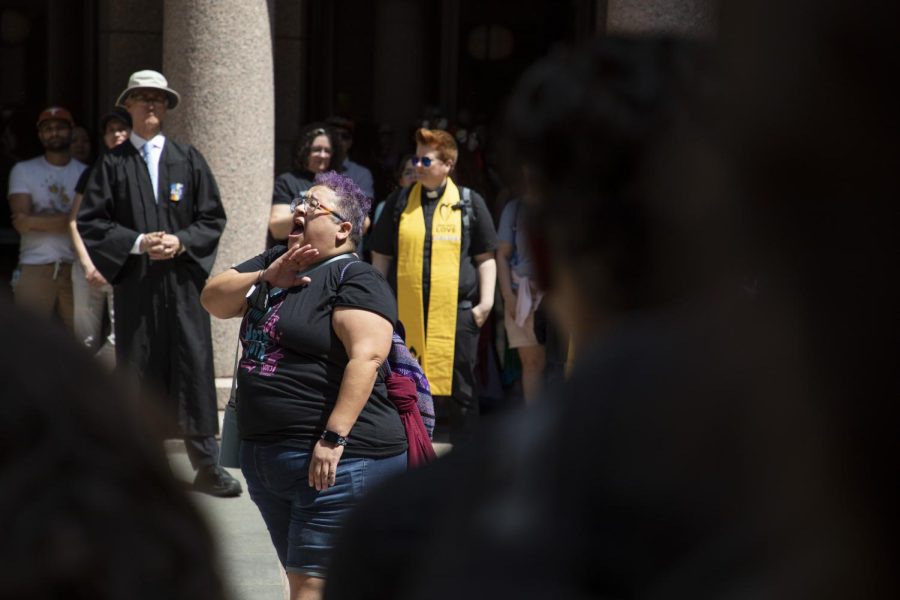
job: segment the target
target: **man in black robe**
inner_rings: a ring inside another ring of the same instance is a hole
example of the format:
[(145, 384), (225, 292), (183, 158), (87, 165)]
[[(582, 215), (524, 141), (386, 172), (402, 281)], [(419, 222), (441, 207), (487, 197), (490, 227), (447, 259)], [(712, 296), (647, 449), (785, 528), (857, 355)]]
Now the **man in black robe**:
[(164, 401), (163, 414), (178, 426), (178, 434), (184, 437), (188, 455), (197, 472), (195, 489), (217, 496), (235, 496), (241, 494), (241, 484), (218, 465), (218, 424), (209, 315), (203, 309), (198, 298), (215, 260), (219, 240), (227, 220), (215, 179), (203, 156), (193, 147), (164, 137), (161, 130), (167, 111), (176, 107), (180, 97), (156, 71), (135, 72), (117, 102), (130, 112), (134, 125), (130, 141), (105, 154), (89, 179), (77, 225), (93, 262), (106, 279), (114, 285), (115, 324), (117, 364), (137, 374), (145, 388)]

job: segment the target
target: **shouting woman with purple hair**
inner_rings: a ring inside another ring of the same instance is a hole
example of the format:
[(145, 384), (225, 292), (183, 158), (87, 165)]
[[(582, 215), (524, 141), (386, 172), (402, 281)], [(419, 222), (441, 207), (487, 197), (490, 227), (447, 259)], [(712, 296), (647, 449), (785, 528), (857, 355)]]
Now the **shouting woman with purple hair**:
[(243, 317), (240, 334), (243, 352), (236, 375), (238, 386), (237, 417), (242, 440), (241, 465), (252, 498), (260, 510), (290, 582), (292, 598), (313, 597), (321, 591), (334, 536), (360, 494), (385, 477), (406, 468), (407, 439), (398, 411), (387, 395), (382, 368), (389, 352), (398, 308), (384, 277), (355, 255), (370, 201), (351, 180), (332, 171), (316, 175), (313, 187), (291, 203), (292, 227), (286, 245), (279, 245), (210, 279), (201, 296), (204, 307), (217, 318)]

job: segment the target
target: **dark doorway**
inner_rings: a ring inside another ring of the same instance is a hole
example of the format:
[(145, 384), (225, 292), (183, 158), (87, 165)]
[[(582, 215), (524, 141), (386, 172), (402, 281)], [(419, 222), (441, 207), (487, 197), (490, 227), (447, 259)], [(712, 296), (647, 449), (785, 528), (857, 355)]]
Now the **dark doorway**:
[(34, 157), (42, 152), (36, 135), (35, 122), (40, 110), (51, 105), (64, 106), (70, 110), (79, 124), (84, 124), (93, 135), (93, 90), (96, 86), (93, 76), (94, 22), (95, 0), (4, 0), (0, 13), (0, 191), (3, 205), (0, 209), (0, 295), (11, 293), (9, 282), (18, 259), (18, 235), (12, 227), (7, 199), (9, 171), (16, 162)]

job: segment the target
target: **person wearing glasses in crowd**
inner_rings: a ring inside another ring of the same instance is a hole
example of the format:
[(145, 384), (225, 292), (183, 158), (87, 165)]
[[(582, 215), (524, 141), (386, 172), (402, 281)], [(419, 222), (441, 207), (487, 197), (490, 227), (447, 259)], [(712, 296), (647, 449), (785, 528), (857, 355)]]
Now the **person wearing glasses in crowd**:
[(311, 189), (290, 203), (294, 224), (285, 245), (278, 245), (210, 279), (201, 296), (204, 308), (220, 319), (242, 317), (240, 335), (243, 351), (238, 370), (237, 417), (242, 440), (240, 461), (251, 497), (259, 508), (290, 583), (292, 598), (313, 598), (323, 586), (334, 536), (359, 495), (387, 476), (406, 470), (407, 438), (395, 405), (389, 400), (381, 370), (390, 348), (398, 308), (385, 278), (355, 254), (371, 202), (349, 177), (330, 171), (316, 175)]
[(387, 200), (404, 192), (404, 190), (412, 185), (416, 182), (416, 168), (412, 162), (412, 155), (407, 154), (400, 159), (394, 169), (393, 178), (394, 189), (390, 191), (387, 197), (376, 205), (373, 214), (373, 224), (378, 221), (382, 213)]
[(216, 181), (202, 154), (192, 146), (170, 139), (161, 132), (166, 115), (181, 101), (178, 93), (169, 88), (164, 75), (148, 70), (135, 72), (116, 102), (128, 111), (134, 124), (130, 140), (107, 152), (92, 170), (77, 219), (79, 232), (96, 269), (114, 288), (116, 366), (140, 378), (143, 388), (161, 402), (167, 418), (176, 426), (171, 433), (184, 438), (189, 459), (197, 472), (194, 489), (216, 496), (236, 496), (242, 492), (240, 483), (218, 464), (218, 414), (214, 380), (210, 320), (200, 304), (200, 292), (213, 266), (226, 217)]
[(329, 170), (338, 170), (345, 158), (344, 147), (340, 142), (336, 131), (323, 123), (311, 123), (302, 128), (294, 143), (292, 154), (292, 169), (277, 176), (274, 185), (267, 237), (267, 248), (286, 243), (289, 234), (293, 227), (293, 216), (289, 206), (293, 200), (312, 187), (315, 176), (319, 173)]
[(421, 128), (416, 133), (416, 153), (411, 160), (416, 169), (416, 182), (408, 191), (387, 200), (381, 217), (371, 236), (372, 265), (386, 276), (397, 294), (399, 315), (407, 336), (405, 341), (420, 362), (428, 378), (433, 395), (443, 404), (448, 416), (451, 443), (459, 442), (469, 435), (479, 415), (475, 372), (479, 333), (493, 306), (496, 274), (495, 252), (497, 236), (491, 216), (481, 196), (473, 191), (457, 186), (450, 177), (459, 153), (454, 138), (447, 131)]

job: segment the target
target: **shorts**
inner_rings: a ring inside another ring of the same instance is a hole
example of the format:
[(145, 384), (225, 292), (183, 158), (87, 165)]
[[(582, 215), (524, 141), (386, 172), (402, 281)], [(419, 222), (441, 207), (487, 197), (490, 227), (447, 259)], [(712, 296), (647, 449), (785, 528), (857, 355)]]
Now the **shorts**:
[(344, 457), (339, 461), (336, 473), (335, 485), (321, 492), (308, 485), (308, 467), (311, 453), (286, 444), (272, 443), (260, 443), (244, 440), (241, 444), (240, 462), (250, 496), (260, 511), (280, 560), (286, 571), (324, 578), (335, 539), (345, 518), (365, 493), (384, 479), (406, 470), (407, 452), (395, 456), (383, 458)]
[(36, 265), (26, 264), (19, 264), (19, 276), (14, 288), (14, 297), (16, 305), (26, 309), (42, 318), (49, 319), (56, 313), (69, 331), (74, 331), (73, 323), (74, 319), (72, 277), (72, 263), (62, 262)]
[(504, 313), (504, 321), (508, 344), (509, 348), (516, 348), (540, 345), (535, 334), (534, 323), (534, 316), (535, 312), (533, 309), (529, 314), (524, 324), (520, 327), (508, 313)]

